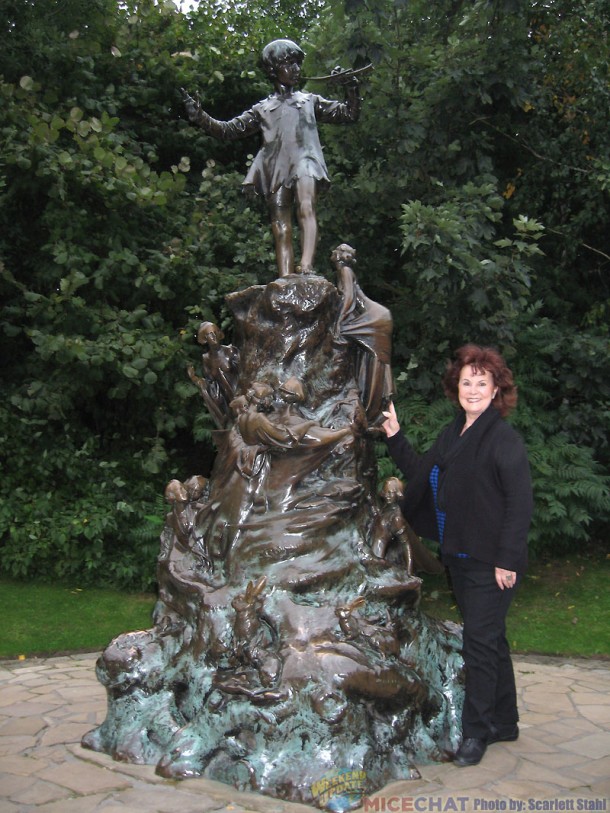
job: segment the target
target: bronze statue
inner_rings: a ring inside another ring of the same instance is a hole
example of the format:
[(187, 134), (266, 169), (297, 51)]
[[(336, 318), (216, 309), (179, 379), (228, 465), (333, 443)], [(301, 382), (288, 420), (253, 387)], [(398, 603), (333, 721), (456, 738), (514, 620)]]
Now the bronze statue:
[(218, 428), (223, 428), (227, 425), (229, 418), (229, 404), (234, 397), (239, 367), (239, 351), (231, 345), (227, 346), (220, 344), (225, 334), (212, 322), (206, 321), (199, 326), (197, 337), (198, 343), (208, 348), (208, 352), (202, 355), (203, 377), (197, 376), (193, 366), (189, 366), (187, 370), (189, 377), (198, 387), (210, 414)]
[[(388, 309), (365, 296), (355, 276), (356, 250), (342, 243), (332, 254), (338, 285), (311, 273), (317, 234), (314, 209), (317, 187), (328, 182), (315, 121), (355, 121), (359, 104), (355, 84), (348, 84), (346, 104), (296, 90), (304, 53), (292, 41), (277, 40), (265, 48), (264, 59), (276, 90), (269, 98), (228, 123), (211, 119), (196, 99), (185, 98), (190, 117), (214, 135), (231, 139), (262, 130), (264, 143), (246, 179), (269, 203), (276, 241), (279, 278), (226, 296), (235, 344), (221, 345), (224, 335), (213, 322), (202, 322), (197, 339), (204, 347), (201, 377), (188, 367), (217, 428), (211, 433), (217, 451), (210, 476), (171, 480), (165, 492), (171, 507), (165, 519), (158, 561), (159, 596), (151, 630), (118, 636), (99, 657), (96, 673), (109, 692), (106, 721), (83, 737), (83, 746), (126, 760), (156, 765), (158, 775), (172, 779), (203, 776), (282, 799), (344, 811), (360, 806), (363, 794), (417, 774), (412, 760), (446, 760), (460, 742), (459, 712), (463, 694), (460, 628), (427, 617), (420, 609), (421, 579), (414, 572), (438, 569), (438, 564), (401, 516), (402, 484), (394, 477), (386, 481), (379, 500), (373, 431), (393, 387), (391, 364), (392, 317)], [(298, 206), (303, 246), (300, 274), (294, 274), (290, 236), (292, 199)], [(350, 773), (344, 797), (332, 778), (339, 772)]]
[(438, 571), (439, 563), (403, 520), (399, 508), (402, 484), (391, 478), (377, 494), (374, 441), (368, 429), (392, 387), (390, 369), (391, 317), (387, 309), (366, 297), (354, 275), (355, 250), (343, 243), (332, 253), (339, 286), (314, 275), (292, 275), (228, 295), (227, 304), (233, 318), (234, 345), (221, 346), (222, 334), (211, 322), (201, 326), (199, 339), (207, 345), (201, 388), (219, 426), (212, 434), (218, 451), (208, 481), (200, 477), (172, 481), (166, 494), (171, 506), (162, 536), (158, 568), (159, 596), (152, 629), (135, 640), (132, 633), (117, 638), (100, 658), (98, 674), (108, 689), (109, 713), (105, 723), (85, 736), (83, 744), (121, 758), (154, 763), (160, 776), (176, 779), (201, 775), (284, 799), (317, 804), (327, 796), (314, 793), (331, 771), (350, 765), (359, 773), (359, 797), (337, 801), (337, 809), (348, 810), (366, 793), (394, 780), (414, 775), (413, 759), (444, 759), (458, 746), (461, 668), (459, 628), (427, 618), (419, 609), (422, 582), (417, 571)]
[(316, 199), (319, 189), (329, 185), (327, 169), (319, 139), (317, 122), (336, 124), (357, 122), (360, 110), (358, 81), (352, 72), (337, 71), (338, 78), (344, 76), (346, 102), (332, 101), (315, 94), (298, 90), (304, 53), (300, 47), (290, 40), (280, 39), (269, 43), (262, 51), (262, 64), (274, 86), (274, 93), (240, 115), (228, 121), (216, 120), (203, 110), (199, 100), (183, 91), (188, 118), (215, 138), (233, 140), (260, 133), (263, 142), (243, 183), (244, 188), (264, 198), (268, 207), (275, 241), (278, 273), (282, 277), (295, 272), (292, 242), (292, 208), (296, 204), (301, 240), (301, 259), (298, 269), (303, 273), (312, 273), (318, 237), (316, 213)]
[(391, 341), (393, 324), (391, 314), (388, 309), (365, 296), (357, 281), (353, 267), (356, 262), (356, 250), (346, 244), (341, 244), (332, 253), (331, 258), (335, 266), (337, 275), (337, 286), (343, 297), (336, 328), (339, 341), (348, 339), (356, 343), (359, 348), (357, 356), (357, 376), (362, 400), (369, 422), (374, 423), (381, 415), (382, 411), (391, 399), (394, 392), (394, 385), (391, 368)]

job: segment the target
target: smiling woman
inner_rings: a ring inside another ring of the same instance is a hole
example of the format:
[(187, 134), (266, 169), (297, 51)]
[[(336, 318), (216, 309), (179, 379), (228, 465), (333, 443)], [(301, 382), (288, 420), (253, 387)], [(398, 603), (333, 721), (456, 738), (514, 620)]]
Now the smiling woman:
[(516, 691), (506, 631), (506, 616), (516, 587), (522, 579), (527, 563), (527, 539), (533, 504), (530, 472), (525, 448), (516, 431), (502, 420), (516, 404), (517, 396), (512, 373), (496, 350), (469, 344), (457, 349), (453, 362), (449, 362), (443, 384), (447, 397), (462, 408), (459, 415), (441, 434), (427, 455), (417, 455), (401, 431), (393, 405), (388, 408), (384, 425), (390, 454), (408, 481), (401, 508), (415, 532), (439, 542), (463, 622), (463, 654), (466, 670), (466, 689), (462, 720), (463, 740), (454, 760), (457, 765), (475, 765), (482, 759), (488, 743), (518, 738)]
[[(517, 388), (514, 382), (512, 372), (506, 365), (501, 355), (492, 348), (482, 348), (473, 344), (468, 344), (456, 351), (454, 363), (448, 365), (446, 375), (443, 384), (445, 393), (449, 399), (455, 403), (459, 403), (466, 413), (467, 422), (470, 414), (477, 416), (483, 413), (493, 400), (493, 407), (505, 418), (517, 405)], [(468, 425), (472, 425), (476, 417), (472, 417)]]
[(484, 370), (478, 371), (470, 365), (465, 365), (460, 372), (458, 388), (458, 396), (459, 402), (465, 413), (466, 419), (462, 433), (462, 435), (490, 405), (497, 392), (497, 388), (494, 383), (492, 374)]

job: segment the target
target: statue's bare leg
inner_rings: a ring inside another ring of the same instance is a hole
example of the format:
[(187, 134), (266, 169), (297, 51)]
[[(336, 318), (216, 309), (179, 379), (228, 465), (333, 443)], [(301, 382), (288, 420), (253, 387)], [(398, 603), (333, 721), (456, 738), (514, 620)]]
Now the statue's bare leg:
[(314, 260), (318, 239), (318, 229), (315, 208), (317, 188), (315, 179), (311, 177), (306, 177), (298, 180), (296, 186), (297, 216), (300, 228), (301, 248), (301, 273), (312, 273)]
[(282, 187), (278, 192), (268, 198), (268, 202), (271, 224), (275, 243), (276, 259), (279, 277), (284, 277), (294, 272), (294, 253), (292, 237), (292, 218), (293, 196), (292, 190)]

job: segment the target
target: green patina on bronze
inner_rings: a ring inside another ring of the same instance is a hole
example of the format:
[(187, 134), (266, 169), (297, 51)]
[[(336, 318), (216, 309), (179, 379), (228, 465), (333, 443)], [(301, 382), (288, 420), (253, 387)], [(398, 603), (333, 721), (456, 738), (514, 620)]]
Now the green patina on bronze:
[[(374, 353), (355, 335), (345, 303), (348, 293), (320, 276), (294, 275), (232, 294), (227, 300), (235, 321), (236, 346), (215, 346), (213, 352), (232, 360), (231, 416), (214, 434), (219, 453), (209, 481), (197, 476), (170, 483), (165, 493), (171, 507), (162, 536), (158, 567), (159, 598), (152, 629), (118, 636), (98, 659), (98, 677), (108, 690), (108, 716), (102, 725), (85, 736), (83, 744), (122, 760), (156, 765), (158, 774), (170, 778), (203, 776), (284, 799), (328, 806), (331, 797), (353, 808), (358, 800), (338, 780), (336, 799), (324, 784), (333, 772), (356, 771), (367, 794), (394, 780), (413, 777), (415, 762), (447, 759), (459, 740), (461, 692), (460, 628), (428, 618), (419, 608), (421, 579), (411, 571), (434, 565), (417, 547), (417, 539), (396, 519), (395, 502), (400, 493), (393, 482), (377, 495), (373, 423), (380, 416), (366, 412), (363, 403), (382, 403), (380, 392), (362, 393), (361, 386), (384, 387), (385, 376), (362, 377), (363, 353)], [(208, 372), (206, 397), (226, 405), (227, 395)], [(356, 303), (360, 323), (366, 324), (366, 310)]]

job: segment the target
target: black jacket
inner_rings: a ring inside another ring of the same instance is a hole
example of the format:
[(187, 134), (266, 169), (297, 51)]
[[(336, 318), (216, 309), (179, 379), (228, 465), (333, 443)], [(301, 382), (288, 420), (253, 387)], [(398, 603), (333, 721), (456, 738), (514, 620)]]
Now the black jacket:
[(533, 507), (533, 500), (530, 469), (524, 444), (517, 432), (503, 420), (496, 409), (490, 406), (460, 438), (460, 432), (464, 424), (463, 413), (443, 430), (430, 450), (423, 455), (418, 455), (401, 432), (387, 439), (389, 453), (407, 480), (405, 492), (401, 507), (408, 521), (419, 535), (439, 541), (439, 536), (432, 489), (429, 480), (430, 471), (436, 463), (439, 467), (439, 506), (446, 514), (442, 549), (443, 557), (463, 553), (483, 562), (512, 571), (523, 572), (527, 565), (527, 538)]

